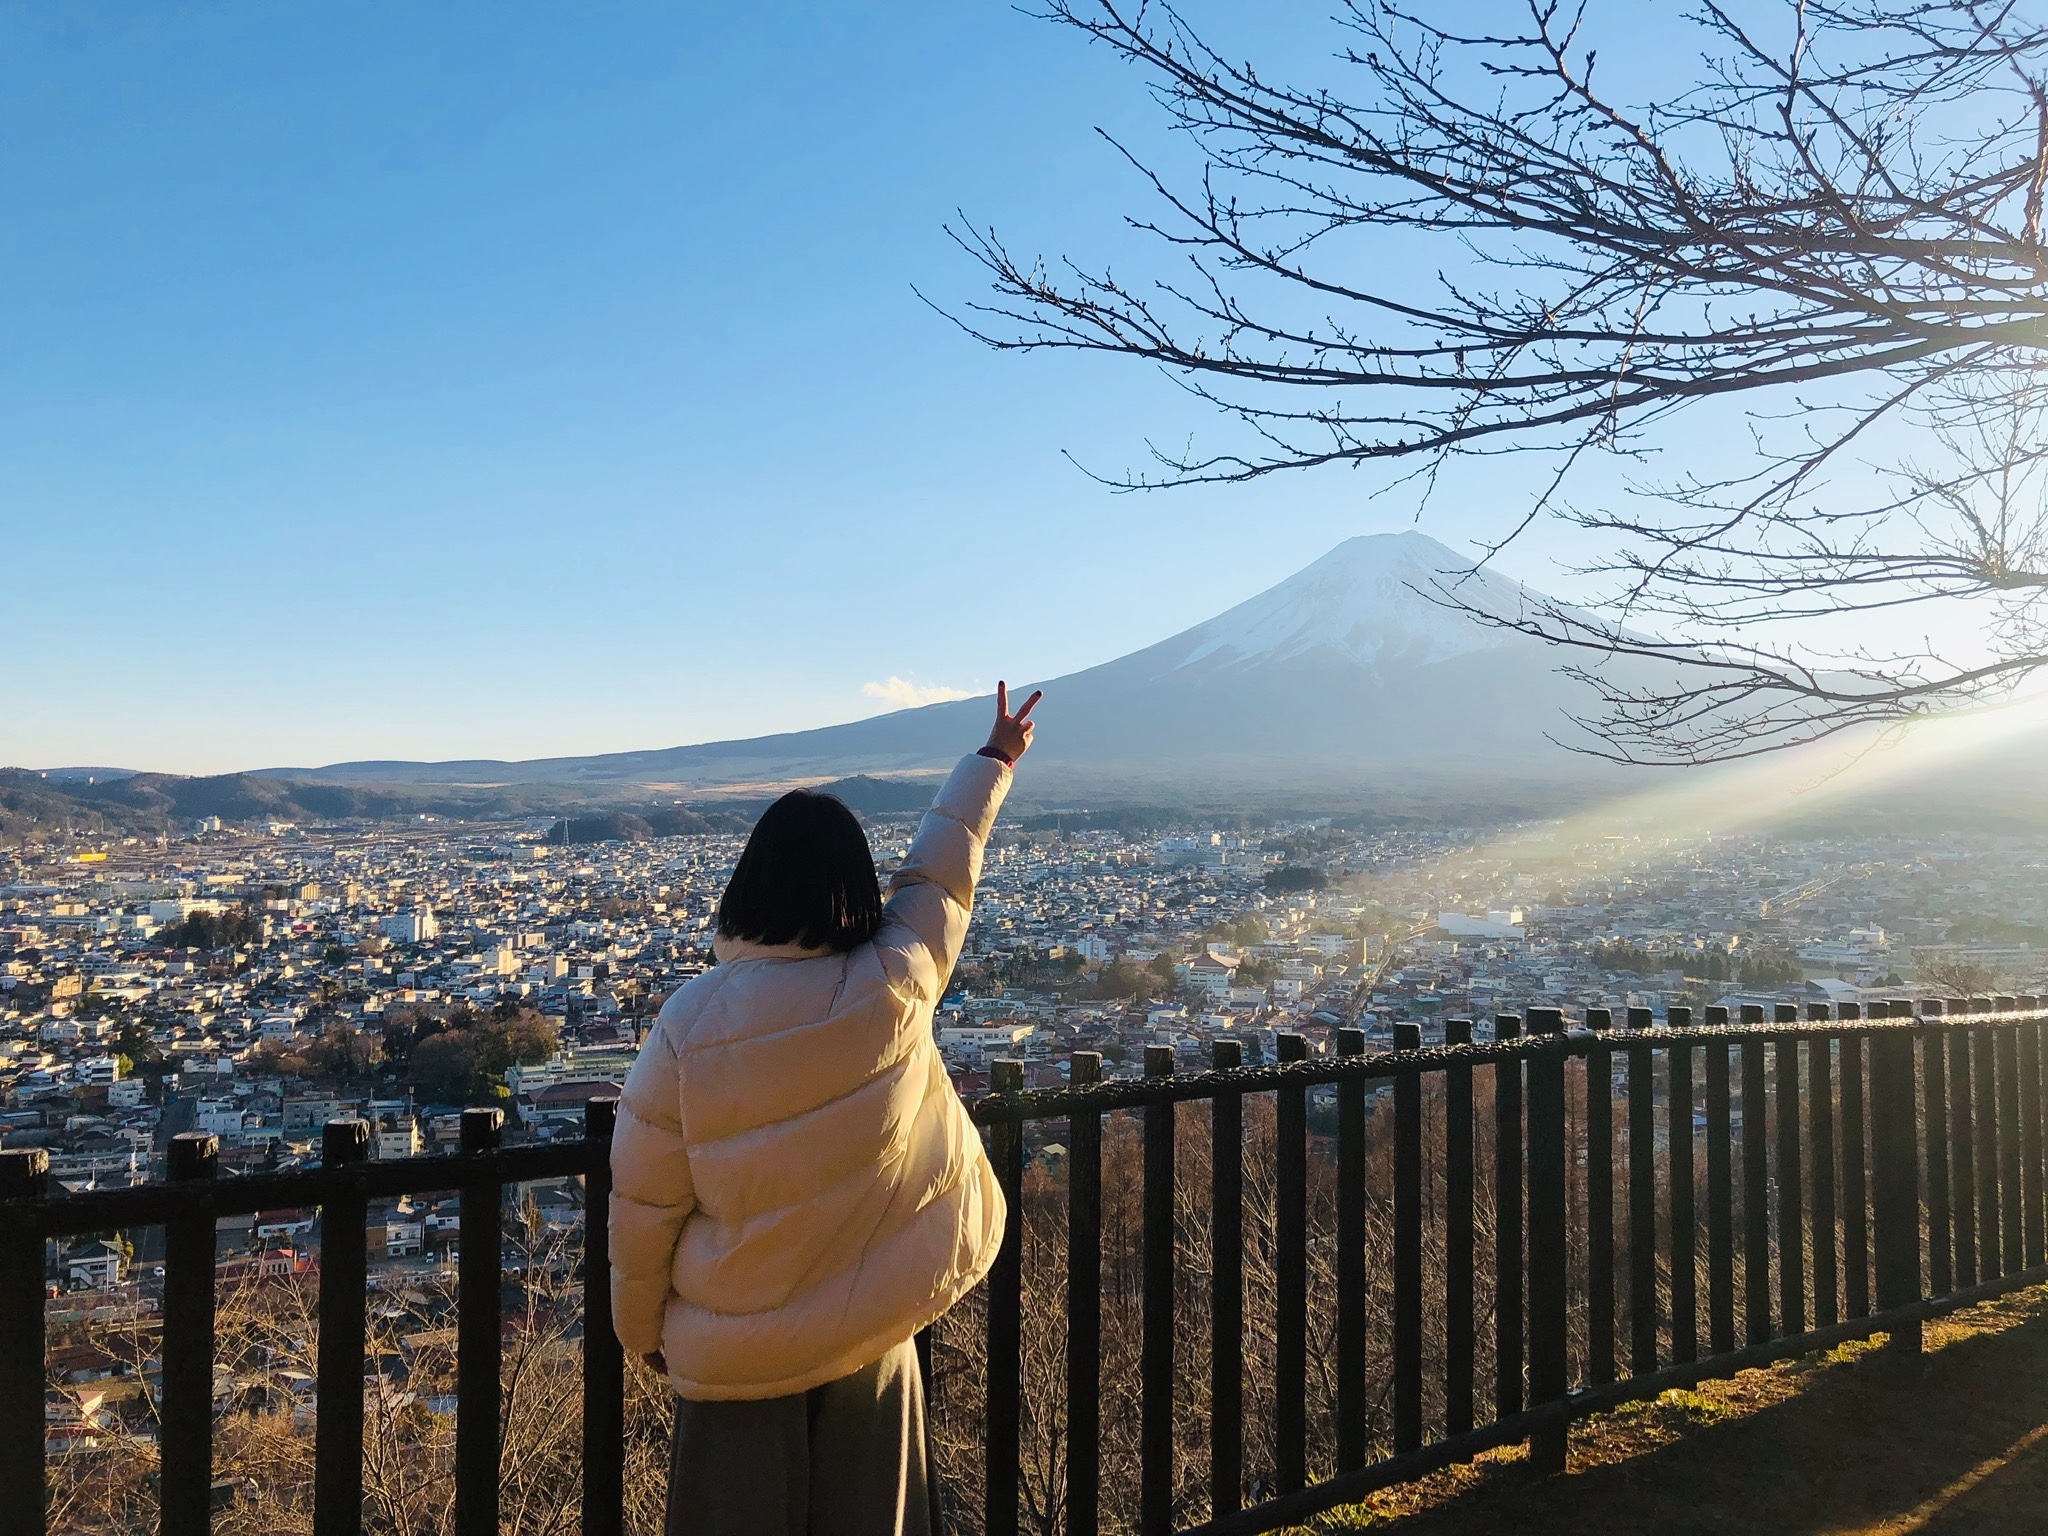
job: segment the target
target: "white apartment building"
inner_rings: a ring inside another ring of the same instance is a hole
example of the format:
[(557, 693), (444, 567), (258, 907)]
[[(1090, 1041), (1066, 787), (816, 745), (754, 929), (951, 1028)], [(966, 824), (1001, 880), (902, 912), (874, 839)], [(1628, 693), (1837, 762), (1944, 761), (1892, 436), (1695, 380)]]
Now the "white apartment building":
[(245, 1112), (243, 1106), (233, 1100), (213, 1100), (203, 1099), (197, 1104), (193, 1129), (226, 1139), (239, 1138), (244, 1126)]
[(1113, 950), (1108, 940), (1098, 933), (1091, 932), (1081, 936), (1073, 945), (1074, 950), (1085, 960), (1094, 963), (1105, 963), (1112, 958)]
[(393, 942), (403, 944), (417, 944), (431, 941), (439, 937), (439, 924), (430, 906), (422, 903), (405, 909), (383, 919), (379, 925), (381, 933)]
[(74, 1070), (77, 1081), (86, 1086), (110, 1087), (121, 1077), (120, 1058), (109, 1055), (99, 1055), (81, 1059), (75, 1065)]
[(423, 1144), (417, 1118), (407, 1109), (390, 1110), (380, 1108), (374, 1116), (371, 1155), (378, 1160), (392, 1160), (408, 1158), (420, 1154)]
[(637, 1047), (604, 1047), (582, 1048), (572, 1046), (556, 1052), (543, 1064), (515, 1064), (506, 1071), (506, 1084), (513, 1097), (550, 1087), (579, 1084), (622, 1083), (637, 1059)]

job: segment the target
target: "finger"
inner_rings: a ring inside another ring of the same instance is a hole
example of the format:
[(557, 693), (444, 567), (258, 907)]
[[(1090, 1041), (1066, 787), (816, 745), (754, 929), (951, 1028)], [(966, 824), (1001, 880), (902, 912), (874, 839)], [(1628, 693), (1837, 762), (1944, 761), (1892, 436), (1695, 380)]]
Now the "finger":
[(1023, 721), (1030, 714), (1032, 709), (1043, 696), (1043, 690), (1034, 690), (1024, 704), (1017, 712), (1015, 716), (1016, 720)]
[(999, 680), (996, 696), (996, 710), (999, 718), (1008, 715), (1008, 699), (1006, 682)]

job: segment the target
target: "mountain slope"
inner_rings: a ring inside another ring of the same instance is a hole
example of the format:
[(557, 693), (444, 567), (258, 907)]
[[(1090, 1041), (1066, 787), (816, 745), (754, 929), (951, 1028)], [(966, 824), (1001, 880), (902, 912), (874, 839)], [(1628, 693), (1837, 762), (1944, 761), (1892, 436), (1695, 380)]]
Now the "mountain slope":
[[(1432, 538), (1413, 532), (1353, 538), (1273, 588), (1156, 645), (1075, 674), (1048, 680), (1033, 761), (1040, 774), (1100, 784), (1190, 778), (1369, 782), (1411, 778), (1417, 771), (1552, 780), (1606, 775), (1544, 739), (1567, 731), (1575, 689), (1556, 674), (1556, 654), (1537, 642), (1484, 627), (1419, 595), (1444, 575), (1470, 566)], [(812, 730), (657, 750), (512, 762), (364, 762), (271, 772), (335, 783), (492, 783), (655, 784), (704, 789), (848, 774), (936, 770), (978, 740), (990, 707), (984, 698), (940, 704)], [(1483, 571), (1470, 578), (1477, 602), (1513, 612), (1521, 592), (1512, 582)]]

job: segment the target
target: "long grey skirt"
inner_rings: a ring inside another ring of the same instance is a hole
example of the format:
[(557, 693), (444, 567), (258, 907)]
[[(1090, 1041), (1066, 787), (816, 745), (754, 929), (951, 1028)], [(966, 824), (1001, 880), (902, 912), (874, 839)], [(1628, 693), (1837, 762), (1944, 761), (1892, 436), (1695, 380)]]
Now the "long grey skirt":
[(677, 1402), (666, 1520), (666, 1536), (930, 1536), (932, 1526), (923, 1387), (915, 1344), (908, 1340), (868, 1367), (800, 1394), (758, 1401)]

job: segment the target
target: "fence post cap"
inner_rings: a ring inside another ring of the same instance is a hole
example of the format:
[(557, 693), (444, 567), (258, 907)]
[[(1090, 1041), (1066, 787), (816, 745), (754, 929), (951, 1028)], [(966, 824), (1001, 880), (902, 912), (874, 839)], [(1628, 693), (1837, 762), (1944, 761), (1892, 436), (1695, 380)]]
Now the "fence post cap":
[(1503, 1013), (1495, 1016), (1494, 1025), (1494, 1033), (1496, 1040), (1512, 1039), (1521, 1035), (1523, 1022), (1521, 1015)]
[(1337, 1030), (1337, 1053), (1341, 1056), (1351, 1056), (1364, 1054), (1366, 1042), (1366, 1033), (1364, 1029), (1356, 1027), (1344, 1027)]
[[(1944, 1016), (1945, 1009), (1942, 999), (1920, 999), (1916, 1006), (1920, 1017), (1929, 1018), (1939, 1018)], [(1888, 1005), (1874, 1002), (1872, 1017), (1878, 1017), (1876, 1010)]]
[(1666, 1012), (1666, 1026), (1671, 1029), (1689, 1029), (1692, 1025), (1693, 1010), (1688, 1006), (1668, 1006)]
[(1744, 1026), (1752, 1026), (1761, 1025), (1764, 1021), (1764, 1010), (1762, 1005), (1754, 1004), (1741, 1004), (1740, 1022)]
[(1611, 1028), (1613, 1021), (1612, 1009), (1604, 1007), (1588, 1007), (1585, 1011), (1585, 1026), (1588, 1030), (1603, 1031)]
[(1800, 1013), (1799, 1006), (1795, 1004), (1779, 1003), (1773, 1005), (1773, 1023), (1787, 1024), (1799, 1022)]
[[(1147, 1077), (1173, 1076), (1175, 1061), (1174, 1048), (1170, 1045), (1148, 1044), (1144, 1050), (1144, 1072)], [(1021, 1088), (1021, 1076), (1022, 1064), (1018, 1063), (1018, 1069)]]
[(34, 1198), (43, 1194), (49, 1165), (49, 1153), (45, 1148), (0, 1149), (0, 1198)]
[(1474, 1024), (1470, 1018), (1453, 1018), (1445, 1020), (1444, 1029), (1445, 1045), (1450, 1046), (1469, 1045), (1472, 1041)]
[(463, 1152), (479, 1152), (491, 1150), (498, 1146), (504, 1119), (503, 1110), (493, 1107), (471, 1107), (463, 1110), (460, 1119), (460, 1147)]
[(1728, 1027), (1730, 1021), (1730, 1009), (1724, 1005), (1708, 1005), (1704, 1010), (1706, 1028)]
[[(1003, 1058), (991, 1062), (991, 1087), (993, 1092), (1006, 1094), (1023, 1091), (1024, 1082), (1024, 1063), (1019, 1059)], [(1152, 1047), (1147, 1047), (1148, 1057)]]
[(1099, 1082), (1101, 1078), (1102, 1057), (1100, 1052), (1094, 1051), (1078, 1050), (1071, 1053), (1069, 1068), (1069, 1081), (1071, 1085), (1084, 1085)]
[[(1219, 1036), (1211, 1041), (1211, 1061), (1213, 1070), (1234, 1070), (1242, 1066), (1242, 1042), (1235, 1038)], [(1077, 1063), (1081, 1053), (1076, 1054)]]
[(370, 1140), (370, 1126), (366, 1120), (354, 1117), (343, 1117), (326, 1122), (322, 1128), (322, 1165), (340, 1165), (363, 1161), (367, 1156)]
[(599, 1095), (586, 1101), (584, 1111), (584, 1129), (586, 1139), (602, 1139), (612, 1135), (616, 1127), (617, 1113), (620, 1101), (617, 1095)]
[(167, 1174), (173, 1180), (210, 1178), (217, 1172), (218, 1138), (214, 1134), (202, 1132), (180, 1132), (172, 1137), (167, 1150)]
[(1306, 1037), (1299, 1032), (1291, 1031), (1280, 1031), (1275, 1036), (1276, 1059), (1283, 1062), (1306, 1060), (1308, 1053)]
[(1526, 1028), (1531, 1035), (1552, 1035), (1562, 1033), (1564, 1028), (1563, 1010), (1555, 1008), (1531, 1008), (1526, 1011)]

